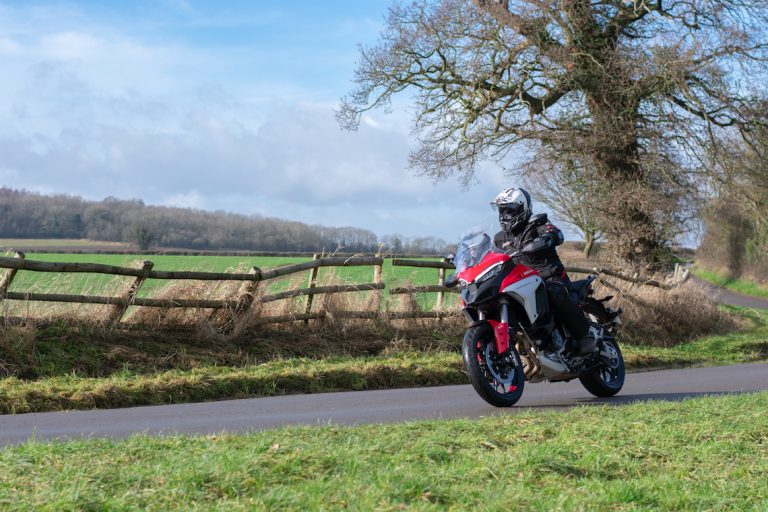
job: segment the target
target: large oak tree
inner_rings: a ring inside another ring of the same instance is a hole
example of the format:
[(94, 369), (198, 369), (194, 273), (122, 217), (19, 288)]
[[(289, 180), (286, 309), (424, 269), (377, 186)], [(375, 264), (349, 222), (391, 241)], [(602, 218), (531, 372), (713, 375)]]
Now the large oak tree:
[(504, 160), (514, 148), (529, 158), (576, 162), (600, 187), (599, 223), (607, 238), (624, 260), (644, 265), (657, 261), (687, 200), (696, 190), (697, 157), (703, 148), (717, 139), (717, 130), (743, 126), (742, 110), (760, 93), (768, 50), (764, 28), (768, 19), (768, 2), (761, 0), (418, 0), (408, 4), (397, 3), (391, 8), (378, 45), (362, 49), (353, 91), (343, 99), (338, 118), (344, 127), (355, 128), (366, 111), (380, 107), (388, 108), (393, 95), (409, 91), (415, 104), (414, 129), (420, 143), (411, 156), (411, 165), (438, 180), (453, 175), (469, 185), (481, 159)]

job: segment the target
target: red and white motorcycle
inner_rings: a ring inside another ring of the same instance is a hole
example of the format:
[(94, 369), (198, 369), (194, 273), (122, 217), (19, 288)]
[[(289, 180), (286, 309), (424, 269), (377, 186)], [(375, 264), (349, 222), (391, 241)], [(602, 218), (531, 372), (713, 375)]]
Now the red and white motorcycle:
[(571, 298), (579, 304), (592, 322), (602, 327), (602, 336), (597, 341), (598, 351), (585, 357), (570, 349), (571, 337), (549, 306), (545, 283), (537, 271), (515, 262), (526, 252), (508, 254), (495, 247), (489, 233), (475, 230), (462, 238), (453, 260), (457, 272), (446, 279), (445, 285), (451, 287), (460, 285), (464, 313), (470, 323), (463, 340), (462, 352), (465, 369), (474, 388), (483, 399), (497, 407), (511, 407), (522, 397), (525, 381), (568, 381), (577, 377), (589, 392), (599, 397), (613, 396), (621, 390), (625, 376), (624, 361), (615, 337), (621, 311), (605, 306), (612, 296), (599, 299), (592, 298), (593, 276), (573, 283)]

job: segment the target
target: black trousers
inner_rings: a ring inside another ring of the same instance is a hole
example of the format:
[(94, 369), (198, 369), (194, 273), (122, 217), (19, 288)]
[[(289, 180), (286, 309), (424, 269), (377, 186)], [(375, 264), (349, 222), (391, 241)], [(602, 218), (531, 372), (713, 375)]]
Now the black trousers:
[(569, 294), (571, 289), (570, 282), (566, 275), (562, 277), (549, 277), (545, 282), (548, 296), (551, 308), (555, 311), (563, 325), (565, 326), (574, 338), (579, 339), (586, 335), (589, 329), (589, 323), (580, 307), (570, 299)]

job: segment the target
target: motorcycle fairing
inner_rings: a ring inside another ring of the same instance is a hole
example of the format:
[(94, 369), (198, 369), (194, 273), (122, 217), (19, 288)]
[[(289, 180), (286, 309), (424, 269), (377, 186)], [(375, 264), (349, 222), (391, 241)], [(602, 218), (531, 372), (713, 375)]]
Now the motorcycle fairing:
[(505, 278), (502, 282), (501, 288), (503, 292), (505, 288), (515, 282), (532, 275), (539, 276), (539, 272), (534, 269), (518, 264), (512, 270)]
[[(467, 274), (460, 274), (462, 281), (461, 295), (464, 307), (482, 308), (485, 303), (494, 302), (498, 295), (501, 284), (508, 268), (514, 266), (512, 260), (507, 257), (506, 259), (496, 260), (488, 260), (497, 262), (487, 265), (485, 257), (480, 264), (484, 267), (477, 275), (474, 281), (468, 282), (464, 278)], [(497, 268), (500, 270), (492, 277), (478, 283), (479, 278)]]
[(532, 326), (540, 316), (537, 300), (537, 290), (543, 285), (543, 281), (536, 270), (525, 267), (521, 265), (517, 265), (509, 275), (502, 281), (501, 288), (501, 292), (511, 296), (515, 300), (521, 304)]
[(502, 264), (510, 259), (508, 255), (504, 253), (490, 252), (489, 251), (478, 265), (465, 269), (458, 274), (459, 278), (464, 280), (467, 283), (473, 283), (477, 278), (497, 265)]

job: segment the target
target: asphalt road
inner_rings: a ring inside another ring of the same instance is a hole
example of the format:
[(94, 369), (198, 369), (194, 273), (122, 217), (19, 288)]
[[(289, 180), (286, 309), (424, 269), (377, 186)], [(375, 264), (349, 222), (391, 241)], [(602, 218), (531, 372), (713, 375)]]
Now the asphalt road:
[(713, 298), (716, 302), (738, 306), (754, 308), (768, 309), (768, 299), (749, 296), (728, 290), (724, 288), (718, 287), (694, 277), (692, 279), (697, 283), (711, 290)]
[(203, 403), (104, 410), (25, 414), (0, 416), (0, 445), (18, 444), (30, 440), (60, 440), (87, 437), (124, 438), (136, 433), (161, 434), (211, 434), (223, 432), (243, 432), (268, 429), (288, 425), (313, 425), (330, 423), (344, 425), (400, 422), (423, 419), (460, 418), (476, 418), (497, 414), (514, 414), (520, 411), (568, 408), (577, 405), (605, 404), (620, 405), (642, 400), (659, 400), (674, 401), (695, 396), (741, 393), (768, 389), (768, 365), (752, 364), (721, 367), (634, 373), (628, 376), (623, 390), (618, 396), (607, 399), (595, 399), (577, 382), (527, 384), (525, 392), (517, 407), (509, 409), (497, 409), (484, 403), (469, 385), (426, 388), (285, 396)]

